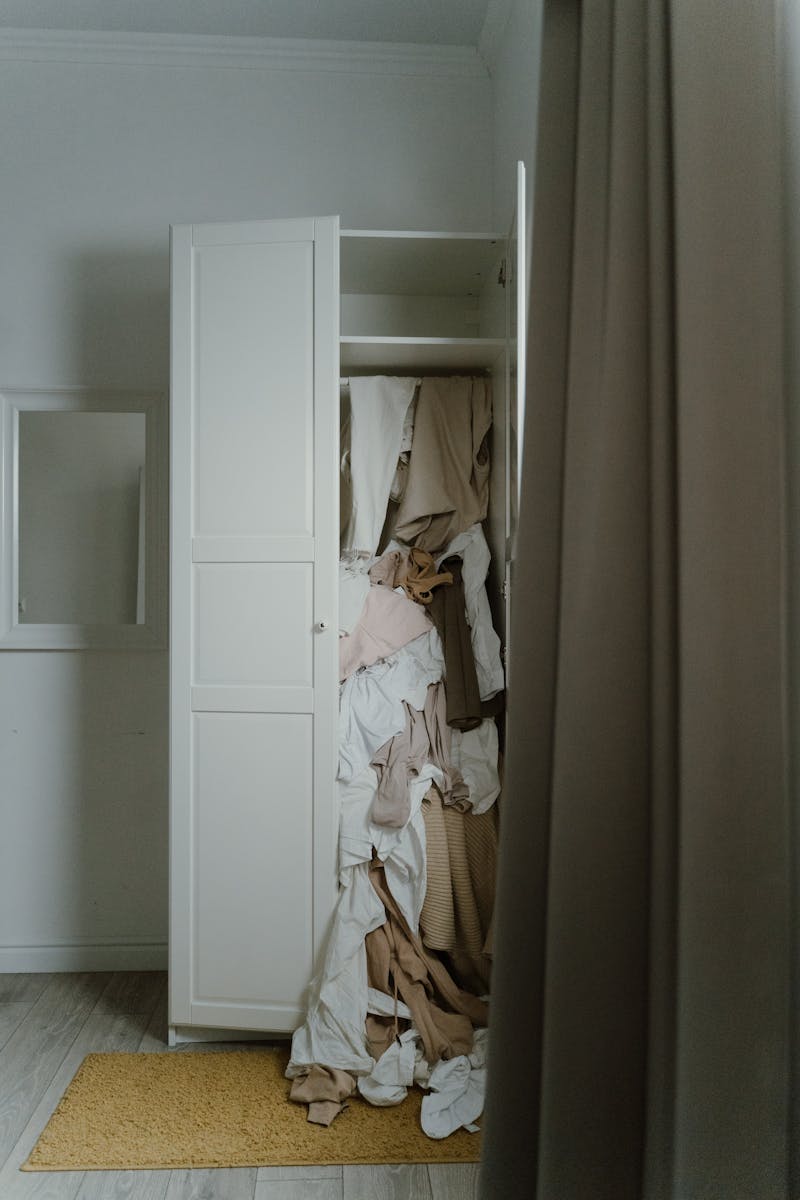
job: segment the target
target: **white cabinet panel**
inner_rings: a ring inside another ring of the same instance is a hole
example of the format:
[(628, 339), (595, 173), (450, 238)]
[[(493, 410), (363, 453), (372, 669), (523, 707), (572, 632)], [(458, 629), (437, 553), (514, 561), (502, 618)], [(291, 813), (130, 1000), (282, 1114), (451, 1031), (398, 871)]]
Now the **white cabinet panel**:
[(313, 564), (307, 563), (205, 563), (194, 566), (194, 684), (258, 684), (279, 687), (311, 687), (313, 682), (312, 650), (313, 602)]
[(213, 1001), (297, 1007), (312, 975), (312, 718), (308, 715), (211, 713), (194, 716), (196, 793), (193, 838), (196, 899), (195, 905), (193, 1002)]
[(249, 245), (211, 245), (195, 247), (193, 258), (193, 360), (195, 489), (194, 494), (194, 532), (198, 535), (300, 535), (313, 533), (313, 424), (314, 278), (312, 241)]

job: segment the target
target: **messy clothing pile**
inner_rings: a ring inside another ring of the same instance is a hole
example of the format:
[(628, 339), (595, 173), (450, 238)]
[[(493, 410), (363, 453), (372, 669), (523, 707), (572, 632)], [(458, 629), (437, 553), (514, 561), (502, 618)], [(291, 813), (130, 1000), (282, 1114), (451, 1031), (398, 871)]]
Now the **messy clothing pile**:
[(442, 1138), (461, 1126), (472, 1129), (483, 1108), (497, 834), (495, 802), (500, 792), (496, 717), (502, 709), (504, 675), (485, 585), (491, 557), (481, 525), (488, 509), (491, 396), (487, 379), (470, 377), (398, 378), (352, 378), (343, 396), (340, 597), (339, 851), (340, 891), (321, 972), (311, 983), (306, 1021), (294, 1034), (287, 1076), (293, 1080), (291, 1099), (309, 1104), (309, 1119), (328, 1126), (356, 1090), (373, 1105), (397, 1105), (415, 1083), (425, 1089), (420, 1122), (428, 1136)]

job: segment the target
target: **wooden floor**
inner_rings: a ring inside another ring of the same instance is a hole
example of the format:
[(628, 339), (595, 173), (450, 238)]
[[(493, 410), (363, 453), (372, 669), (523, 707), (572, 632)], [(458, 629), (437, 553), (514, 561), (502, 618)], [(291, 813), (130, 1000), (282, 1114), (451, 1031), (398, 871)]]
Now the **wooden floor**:
[[(166, 975), (160, 972), (37, 974), (0, 974), (0, 1199), (5, 1200), (188, 1200), (469, 1200), (477, 1195), (478, 1165), (432, 1165), (258, 1168), (207, 1170), (21, 1173), (20, 1168), (81, 1062), (89, 1051), (166, 1051)], [(196, 1052), (215, 1047), (184, 1045), (174, 1053)]]

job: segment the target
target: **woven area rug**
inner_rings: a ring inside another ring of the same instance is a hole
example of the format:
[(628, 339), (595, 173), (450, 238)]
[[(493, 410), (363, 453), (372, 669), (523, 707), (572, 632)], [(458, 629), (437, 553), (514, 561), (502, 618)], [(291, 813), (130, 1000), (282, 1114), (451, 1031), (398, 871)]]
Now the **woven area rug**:
[(461, 1130), (440, 1141), (429, 1139), (419, 1127), (422, 1093), (415, 1087), (400, 1106), (377, 1109), (355, 1095), (329, 1129), (307, 1123), (306, 1107), (288, 1101), (290, 1082), (283, 1077), (289, 1054), (282, 1050), (195, 1053), (110, 1053), (88, 1054), (22, 1169), (29, 1171), (155, 1169), (377, 1163), (473, 1162), (480, 1158), (480, 1135)]

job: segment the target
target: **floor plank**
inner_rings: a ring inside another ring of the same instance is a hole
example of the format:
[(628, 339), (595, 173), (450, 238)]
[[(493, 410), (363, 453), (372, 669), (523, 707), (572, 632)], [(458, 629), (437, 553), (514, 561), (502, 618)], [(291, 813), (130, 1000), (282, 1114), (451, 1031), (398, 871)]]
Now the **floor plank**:
[(329, 1179), (269, 1180), (258, 1182), (255, 1191), (255, 1200), (342, 1200), (342, 1179), (327, 1178)]
[(428, 1164), (428, 1172), (431, 1188), (432, 1200), (478, 1200), (479, 1163), (451, 1164)]
[(276, 1166), (262, 1167), (258, 1168), (257, 1183), (266, 1182), (300, 1180), (342, 1179), (342, 1165), (304, 1165), (302, 1166)]
[(138, 1048), (139, 1052), (164, 1052), (168, 1050), (168, 983), (166, 973), (146, 1030)]
[(233, 1168), (229, 1169), (185, 1170), (173, 1170), (164, 1200), (253, 1200), (256, 1187), (256, 1168)]
[(31, 1001), (10, 1003), (0, 1003), (0, 1051), (6, 1043), (33, 1006)]
[(53, 978), (51, 973), (6, 973), (0, 975), (0, 1003), (35, 1002)]
[(94, 1010), (96, 1014), (109, 1013), (144, 1013), (149, 1016), (154, 1013), (166, 981), (166, 972), (158, 971), (140, 972), (114, 972), (106, 987), (100, 997)]
[(84, 1176), (76, 1196), (74, 1200), (164, 1200), (171, 1175), (170, 1170), (131, 1170), (113, 1172), (97, 1171), (87, 1172)]
[(87, 1018), (38, 1103), (35, 1107), (0, 1171), (0, 1197), (4, 1200), (50, 1200), (51, 1196), (63, 1200), (74, 1200), (83, 1181), (83, 1172), (20, 1172), (19, 1167), (27, 1158), (41, 1132), (87, 1053), (94, 1052), (134, 1050), (141, 1039), (146, 1018), (140, 1015), (122, 1014), (118, 1015), (92, 1015)]
[(394, 1164), (390, 1165), (345, 1165), (343, 1169), (343, 1200), (432, 1200), (431, 1186), (425, 1164)]
[(83, 974), (55, 975), (46, 987), (0, 1052), (0, 1164), (5, 1160), (25, 1127), (32, 1110), (39, 1102), (75, 1040), (108, 980), (107, 974)]

